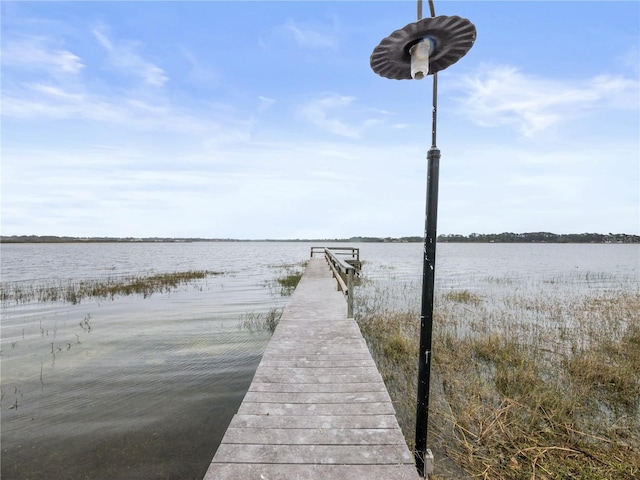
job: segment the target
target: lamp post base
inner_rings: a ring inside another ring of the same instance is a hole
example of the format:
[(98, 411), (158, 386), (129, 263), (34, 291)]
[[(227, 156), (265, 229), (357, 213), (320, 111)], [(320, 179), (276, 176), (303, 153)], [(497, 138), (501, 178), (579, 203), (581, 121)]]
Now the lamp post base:
[(421, 478), (428, 480), (430, 474), (434, 474), (434, 457), (432, 451), (429, 449), (427, 449), (424, 456), (423, 461), (423, 475)]

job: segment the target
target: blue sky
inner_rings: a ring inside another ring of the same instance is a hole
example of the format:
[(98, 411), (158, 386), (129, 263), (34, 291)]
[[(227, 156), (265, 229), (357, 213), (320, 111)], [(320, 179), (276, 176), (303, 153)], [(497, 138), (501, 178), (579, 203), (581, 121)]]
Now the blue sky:
[[(416, 1), (160, 2), (38, 2), (2, 1), (2, 235), (153, 236), (262, 239), (421, 235), (424, 228), (426, 157), (431, 138), (431, 79), (396, 81), (377, 76), (369, 67), (369, 57), (382, 38), (416, 20)], [(466, 17), (477, 26), (477, 42), (464, 58), (439, 74), (438, 143), (441, 153), (438, 234), (548, 231), (559, 233), (640, 233), (640, 2), (435, 1), (436, 14)]]

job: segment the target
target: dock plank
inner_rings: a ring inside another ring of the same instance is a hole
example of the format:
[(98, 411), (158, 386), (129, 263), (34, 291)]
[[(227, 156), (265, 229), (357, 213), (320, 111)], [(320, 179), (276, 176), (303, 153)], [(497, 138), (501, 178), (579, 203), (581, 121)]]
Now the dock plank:
[(389, 402), (375, 403), (358, 403), (360, 404), (343, 403), (319, 404), (321, 403), (303, 404), (279, 403), (255, 403), (243, 402), (237, 412), (241, 414), (262, 415), (293, 415), (297, 416), (320, 415), (335, 415), (333, 416), (362, 414), (373, 415), (394, 415), (395, 411)]
[(414, 467), (406, 464), (394, 465), (315, 465), (306, 464), (302, 465), (288, 464), (266, 464), (262, 465), (250, 464), (230, 464), (219, 463), (212, 464), (207, 474), (206, 480), (220, 479), (229, 480), (245, 480), (249, 479), (272, 480), (316, 480), (320, 479), (367, 480), (389, 479), (400, 480), (414, 480), (418, 478)]
[(313, 444), (297, 445), (243, 444), (241, 445), (222, 443), (216, 454), (220, 463), (275, 464), (355, 464), (392, 465), (399, 464), (398, 460), (402, 459), (402, 463), (409, 463), (413, 461), (406, 447), (403, 449), (396, 445), (317, 445)]
[(355, 322), (346, 317), (346, 305), (342, 294), (336, 290), (336, 283), (323, 259), (311, 259), (266, 349), (248, 392), (231, 422), (206, 474), (205, 480), (297, 479), (306, 480), (332, 479), (419, 479), (413, 460), (399, 428), (387, 390)]
[(310, 383), (297, 384), (293, 383), (256, 383), (250, 385), (249, 392), (264, 392), (287, 393), (308, 393), (312, 392), (321, 393), (340, 393), (373, 392), (386, 392), (385, 387), (378, 382), (331, 383), (320, 384)]
[(226, 432), (226, 442), (231, 444), (238, 443), (248, 443), (273, 445), (277, 444), (284, 445), (306, 444), (315, 445), (403, 445), (405, 441), (399, 431), (392, 429), (363, 428), (359, 429), (347, 428), (317, 428), (313, 429), (267, 428), (230, 428)]
[(362, 415), (340, 416), (319, 415), (311, 416), (285, 416), (248, 415), (236, 414), (232, 420), (229, 428), (278, 428), (301, 429), (315, 428), (326, 429), (351, 429), (355, 430), (364, 429), (394, 429), (397, 425), (397, 421), (394, 415)]
[(344, 403), (375, 403), (388, 402), (389, 396), (384, 392), (299, 392), (293, 393), (287, 392), (283, 393), (275, 392), (260, 392), (250, 391), (245, 395), (244, 402), (253, 403), (281, 403), (304, 404), (323, 404)]

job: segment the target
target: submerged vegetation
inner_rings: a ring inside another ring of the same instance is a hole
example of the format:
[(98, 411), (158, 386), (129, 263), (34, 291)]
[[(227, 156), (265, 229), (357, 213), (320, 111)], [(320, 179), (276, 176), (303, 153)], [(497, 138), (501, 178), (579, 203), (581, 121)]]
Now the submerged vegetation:
[(268, 311), (263, 313), (249, 312), (241, 316), (239, 326), (251, 332), (266, 332), (273, 333), (278, 324), (283, 313), (283, 308), (272, 308)]
[[(281, 275), (277, 277), (276, 282), (281, 296), (288, 296), (292, 295), (299, 282), (302, 277), (307, 262), (302, 262), (297, 264), (284, 264), (279, 266), (282, 271)], [(273, 283), (268, 286), (272, 287)]]
[[(283, 314), (284, 307), (279, 308), (272, 308), (266, 312), (250, 312), (246, 313), (240, 317), (239, 327), (247, 330), (251, 332), (267, 332), (272, 334), (275, 330)], [(278, 265), (282, 272), (273, 282), (266, 282), (265, 286), (270, 287), (272, 296), (279, 291), (279, 295), (284, 296), (288, 296), (292, 295), (301, 279), (306, 262), (295, 264), (288, 264)]]
[(87, 298), (109, 299), (113, 300), (116, 296), (141, 295), (146, 298), (154, 293), (170, 292), (180, 286), (194, 280), (203, 279), (211, 275), (219, 275), (223, 273), (204, 270), (189, 270), (191, 271), (145, 275), (76, 280), (65, 280), (54, 279), (46, 283), (38, 284), (31, 282), (3, 282), (0, 286), (0, 301), (4, 304), (12, 303), (21, 304), (32, 302), (65, 302), (76, 304)]
[[(450, 291), (436, 296), (429, 429), (429, 442), (436, 459), (436, 478), (460, 478), (465, 475), (483, 479), (619, 479), (640, 478), (640, 291), (621, 288), (612, 290), (580, 289), (568, 282), (558, 282), (554, 287), (555, 294), (532, 287), (526, 289), (506, 287), (500, 292), (480, 294), (466, 290)], [(419, 325), (419, 314), (415, 304), (404, 308), (384, 309), (378, 299), (394, 294), (378, 290), (360, 299), (356, 317), (392, 398), (402, 430), (410, 447), (414, 441)], [(460, 470), (450, 476), (439, 472), (439, 466), (448, 462)]]
[(291, 295), (297, 286), (302, 276), (302, 272), (293, 272), (288, 274), (285, 277), (281, 277), (277, 279), (278, 282), (282, 288), (282, 295)]

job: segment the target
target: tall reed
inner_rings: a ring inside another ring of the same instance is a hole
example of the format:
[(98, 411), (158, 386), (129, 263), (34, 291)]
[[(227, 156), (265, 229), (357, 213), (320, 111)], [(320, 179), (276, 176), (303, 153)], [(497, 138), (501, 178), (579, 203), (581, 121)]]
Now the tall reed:
[[(621, 479), (640, 478), (640, 292), (631, 285), (610, 289), (586, 289), (565, 279), (554, 285), (554, 293), (538, 285), (515, 289), (511, 281), (495, 279), (502, 289), (480, 293), (462, 289), (440, 292), (435, 300), (432, 378), (429, 424), (430, 446), (436, 452), (436, 466), (449, 462), (454, 469), (435, 471), (442, 478), (460, 478), (463, 474), (484, 479)], [(419, 319), (416, 294), (405, 307), (386, 308), (383, 299), (406, 295), (397, 284), (393, 287), (371, 288), (358, 299), (356, 318), (381, 372), (393, 401), (401, 427), (410, 446), (414, 440)]]

